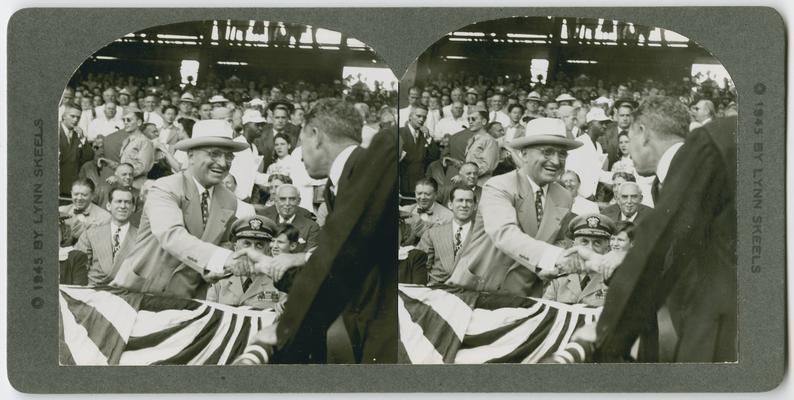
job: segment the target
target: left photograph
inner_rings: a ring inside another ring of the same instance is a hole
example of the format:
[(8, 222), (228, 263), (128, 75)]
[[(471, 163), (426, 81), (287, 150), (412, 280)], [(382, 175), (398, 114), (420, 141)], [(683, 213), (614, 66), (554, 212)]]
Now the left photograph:
[(397, 78), (371, 47), (341, 32), (281, 21), (223, 20), (198, 21), (153, 27), (124, 35), (93, 54), (76, 70), (64, 89), (59, 109), (59, 351), (60, 365), (225, 365), (333, 363), (397, 363), (397, 293), (398, 213)]

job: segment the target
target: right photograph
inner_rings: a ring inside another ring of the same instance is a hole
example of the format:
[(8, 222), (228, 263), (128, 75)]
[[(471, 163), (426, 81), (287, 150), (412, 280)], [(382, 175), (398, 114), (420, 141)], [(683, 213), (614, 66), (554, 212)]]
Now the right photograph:
[(441, 38), (420, 55), (401, 79), (398, 117), (400, 222), (398, 313), (399, 317), (399, 362), (415, 364), (546, 363), (734, 363), (738, 361), (736, 171), (737, 97), (734, 83), (721, 62), (704, 47), (677, 32), (602, 16), (580, 17), (532, 16), (484, 21), (465, 26)]

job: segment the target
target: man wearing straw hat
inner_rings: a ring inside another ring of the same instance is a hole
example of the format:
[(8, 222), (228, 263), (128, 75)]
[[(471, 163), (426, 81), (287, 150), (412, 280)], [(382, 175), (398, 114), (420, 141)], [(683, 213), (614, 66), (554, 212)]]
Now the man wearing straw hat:
[(526, 129), (526, 136), (514, 139), (509, 145), (513, 150), (519, 168), (512, 172), (494, 177), (487, 181), (483, 189), (478, 211), (470, 233), (471, 237), (469, 245), (462, 250), (454, 270), (446, 283), (480, 291), (492, 291), (538, 297), (542, 295), (543, 281), (578, 269), (580, 259), (561, 248), (551, 244), (558, 235), (564, 216), (569, 213), (573, 202), (570, 193), (556, 182), (565, 170), (567, 151), (579, 147), (581, 143), (566, 137), (565, 124), (559, 119), (539, 118), (528, 122)]
[(219, 120), (198, 121), (194, 127), (192, 138), (178, 142), (174, 148), (188, 152), (188, 169), (157, 180), (148, 193), (135, 245), (113, 281), (114, 285), (142, 292), (184, 298), (202, 298), (209, 282), (224, 276), (224, 271), (236, 266), (246, 265), (248, 259), (218, 245), (227, 240), (227, 233), (235, 215), (237, 204), (234, 194), (224, 187), (222, 181), (228, 174), (235, 151), (241, 150), (248, 145), (232, 140), (232, 128), (227, 122)]

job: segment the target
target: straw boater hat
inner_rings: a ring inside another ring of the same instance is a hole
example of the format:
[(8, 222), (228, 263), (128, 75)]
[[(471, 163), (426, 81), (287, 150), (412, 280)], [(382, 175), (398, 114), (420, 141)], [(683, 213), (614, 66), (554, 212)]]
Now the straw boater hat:
[(572, 102), (578, 100), (566, 92), (556, 97), (555, 101), (558, 102), (567, 101)]
[(252, 109), (246, 109), (243, 114), (242, 119), (242, 123), (245, 124), (250, 122), (257, 124), (264, 123), (267, 121), (258, 110)]
[(610, 119), (605, 113), (602, 108), (595, 107), (590, 109), (587, 113), (585, 117), (586, 123), (590, 123), (592, 121), (609, 121)]
[(539, 103), (542, 101), (541, 97), (539, 93), (535, 91), (533, 91), (529, 93), (526, 99), (526, 101), (534, 101)]
[(120, 90), (119, 95), (119, 96), (124, 95), (131, 97), (131, 93), (125, 88), (124, 88)]
[(222, 95), (215, 95), (210, 98), (209, 103), (226, 103), (230, 101), (227, 99)]
[(562, 120), (554, 118), (539, 118), (531, 120), (527, 123), (525, 131), (525, 136), (513, 139), (509, 144), (510, 147), (518, 150), (526, 147), (545, 144), (560, 146), (570, 150), (580, 147), (583, 143), (567, 137), (565, 124)]
[(185, 92), (187, 93), (182, 94), (180, 98), (180, 102), (182, 102), (195, 103), (195, 99), (193, 95), (191, 93)]
[(193, 133), (191, 138), (177, 142), (173, 147), (177, 150), (187, 151), (194, 148), (209, 146), (226, 148), (236, 152), (248, 148), (250, 144), (243, 142), (238, 142), (233, 140), (233, 130), (230, 124), (224, 120), (202, 120), (195, 123), (193, 129)]

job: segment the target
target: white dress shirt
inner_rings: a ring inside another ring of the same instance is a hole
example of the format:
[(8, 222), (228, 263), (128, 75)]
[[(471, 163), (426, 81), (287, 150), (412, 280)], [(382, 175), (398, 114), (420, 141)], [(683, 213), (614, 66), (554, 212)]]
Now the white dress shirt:
[(450, 113), (450, 115), (441, 119), (436, 126), (435, 132), (433, 132), (433, 136), (436, 140), (440, 140), (446, 135), (452, 135), (465, 129), (468, 127), (468, 122), (465, 116), (465, 114), (460, 117), (456, 119)]
[(355, 145), (350, 145), (339, 153), (331, 165), (329, 172), (329, 178), (331, 181), (332, 185), (330, 189), (334, 195), (338, 194), (340, 179), (345, 165), (351, 154), (357, 146)]
[(462, 227), (461, 234), (461, 243), (465, 243), (467, 237), (470, 231), (472, 224), (472, 220), (462, 225), (458, 224), (453, 218), (452, 224), (453, 246), (455, 242), (455, 236), (458, 231), (458, 229)]
[(601, 147), (600, 143), (593, 141), (588, 135), (584, 134), (575, 139), (584, 144), (580, 147), (569, 151), (567, 160), (565, 165), (566, 169), (576, 172), (580, 178), (580, 183), (579, 194), (583, 197), (588, 198), (595, 193), (599, 181), (611, 182), (611, 173), (602, 169), (606, 156)]
[(511, 121), (508, 115), (501, 111), (493, 111), (489, 112), (489, 122), (498, 122), (504, 127), (508, 127), (511, 123)]
[(684, 142), (679, 142), (669, 147), (663, 154), (660, 158), (658, 164), (657, 163), (656, 175), (659, 179), (660, 183), (660, 189), (665, 180), (669, 170), (672, 160)]
[(127, 222), (123, 225), (119, 226), (115, 222), (111, 221), (110, 223), (111, 233), (111, 246), (114, 246), (113, 239), (117, 231), (120, 227), (121, 229), (119, 232), (119, 243), (118, 241), (119, 247), (123, 243), (129, 230), (130, 224), (131, 223)]
[[(451, 104), (443, 107), (442, 108), (443, 113), (445, 117), (443, 118), (452, 117), (452, 114), (453, 115), (451, 111)], [(465, 119), (465, 116), (468, 115), (468, 105), (463, 104), (463, 111), (462, 116), (461, 118)]]
[[(259, 155), (256, 145), (252, 143), (246, 148), (234, 153), (235, 157), (231, 164), (229, 172), (234, 177), (237, 182), (237, 186), (235, 190), (235, 196), (239, 199), (245, 199), (251, 196), (254, 184), (263, 185), (267, 184), (267, 175), (257, 171), (262, 161), (262, 156)], [(234, 141), (248, 144), (247, 139), (241, 135), (233, 139)]]
[(94, 119), (90, 122), (86, 131), (84, 131), (86, 137), (89, 142), (93, 142), (98, 135), (106, 136), (119, 130), (123, 127), (123, 124), (119, 121), (115, 119), (106, 119), (104, 115)]

